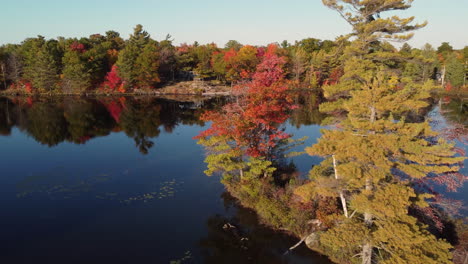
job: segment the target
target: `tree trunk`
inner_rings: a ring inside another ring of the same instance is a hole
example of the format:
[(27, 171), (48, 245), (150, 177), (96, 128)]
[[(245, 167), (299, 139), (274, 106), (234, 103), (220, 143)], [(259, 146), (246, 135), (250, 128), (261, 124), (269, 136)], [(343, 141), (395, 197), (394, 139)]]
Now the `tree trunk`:
[(446, 66), (444, 65), (442, 70), (441, 77), (441, 82), (443, 89), (445, 86), (445, 80), (446, 70)]
[(2, 62), (2, 64), (0, 64), (2, 72), (2, 76), (4, 85), (4, 89), (7, 89), (6, 78), (5, 70), (5, 66)]
[[(347, 207), (346, 200), (344, 196), (344, 194), (342, 190), (340, 190), (339, 193), (342, 206), (345, 217), (348, 218), (348, 212)], [(332, 155), (333, 161), (333, 165), (334, 169), (335, 179), (338, 180), (339, 176), (338, 176), (336, 160), (335, 155)]]
[(363, 246), (362, 259), (362, 264), (371, 264), (372, 260), (372, 248), (370, 244), (371, 243), (367, 243)]
[[(365, 264), (371, 264), (372, 260), (372, 246), (370, 242), (371, 241), (366, 241), (363, 246), (362, 251), (362, 263)], [(364, 220), (367, 227), (370, 228), (372, 224), (372, 215), (369, 211), (365, 211), (367, 212), (364, 212)], [(372, 191), (373, 188), (372, 185), (371, 179), (367, 178), (369, 179), (366, 179), (366, 188), (365, 186), (366, 191)]]
[(370, 121), (372, 123), (374, 123), (376, 119), (376, 111), (375, 106), (371, 106), (370, 109), (371, 110)]

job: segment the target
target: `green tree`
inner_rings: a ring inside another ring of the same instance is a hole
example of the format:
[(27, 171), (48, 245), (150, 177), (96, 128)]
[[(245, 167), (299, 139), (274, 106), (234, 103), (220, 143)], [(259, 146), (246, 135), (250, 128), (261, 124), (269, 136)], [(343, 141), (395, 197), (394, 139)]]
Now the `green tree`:
[(197, 74), (202, 78), (207, 78), (214, 77), (215, 73), (213, 69), (211, 61), (212, 55), (215, 52), (220, 51), (214, 43), (211, 44), (203, 45), (196, 47), (195, 51), (196, 53), (198, 63), (195, 70), (196, 70)]
[(225, 45), (225, 49), (227, 50), (234, 49), (235, 51), (239, 51), (243, 46), (242, 44), (235, 40), (229, 40)]
[(58, 71), (55, 65), (55, 62), (45, 47), (43, 47), (38, 51), (36, 59), (34, 61), (35, 71), (31, 75), (32, 79), (31, 79), (33, 87), (36, 88), (40, 92), (51, 92), (55, 90), (57, 86), (58, 78)]
[(212, 55), (211, 61), (211, 65), (215, 74), (217, 79), (222, 81), (226, 81), (227, 65), (227, 63), (224, 58), (225, 54), (224, 52), (214, 52)]
[(412, 48), (409, 44), (405, 42), (400, 49), (400, 53), (407, 56), (411, 55)]
[(444, 57), (453, 52), (453, 47), (447, 42), (443, 42), (437, 49), (437, 51), (438, 53), (443, 55)]
[[(62, 86), (63, 92), (68, 93), (81, 93), (85, 91), (91, 87), (91, 75), (90, 71), (87, 66), (87, 59), (84, 55), (82, 51), (78, 50), (73, 50), (70, 46), (67, 50), (64, 55), (63, 60), (64, 67), (63, 72), (63, 79)], [(75, 42), (71, 45), (79, 45), (78, 42)]]
[(22, 45), (22, 52), (24, 60), (24, 78), (32, 83), (33, 87), (40, 92), (50, 92), (56, 90), (58, 79), (58, 74), (57, 63), (54, 59), (54, 54), (50, 51), (45, 39), (41, 35), (36, 38), (31, 38), (24, 41)]
[(459, 59), (458, 60), (454, 54), (448, 56), (446, 63), (446, 77), (452, 86), (456, 87), (460, 87), (464, 84), (465, 76), (465, 66)]
[(44, 145), (53, 146), (63, 142), (68, 137), (67, 128), (67, 120), (64, 118), (63, 109), (49, 102), (35, 102), (27, 113), (27, 124), (26, 131), (37, 141)]
[(315, 51), (321, 50), (320, 49), (320, 45), (321, 41), (319, 39), (311, 38), (306, 38), (308, 39), (304, 39), (296, 43), (295, 45), (303, 49), (307, 54), (311, 54)]
[(136, 60), (135, 65), (138, 70), (136, 73), (136, 86), (140, 88), (154, 88), (155, 85), (160, 82), (159, 75), (159, 49), (156, 41), (151, 40), (146, 44)]
[(290, 65), (291, 63), (291, 68), (290, 72), (292, 73), (293, 77), (294, 80), (298, 83), (300, 82), (303, 74), (306, 71), (307, 67), (307, 59), (308, 57), (305, 50), (302, 48), (296, 48), (291, 51), (291, 58)]
[(6, 79), (8, 79), (11, 83), (16, 84), (21, 80), (23, 73), (23, 63), (24, 59), (21, 54), (21, 46), (19, 45), (13, 45), (9, 44), (4, 47), (5, 53), (5, 60), (4, 60), (6, 68)]
[(6, 71), (7, 65), (6, 60), (7, 62), (7, 57), (4, 47), (0, 47), (0, 87), (3, 87), (1, 88), (6, 89), (7, 87), (6, 81), (7, 77)]
[(157, 42), (151, 39), (149, 34), (145, 31), (143, 29), (142, 25), (137, 25), (134, 29), (133, 33), (130, 37), (124, 49), (120, 53), (117, 61), (117, 65), (119, 74), (127, 88), (139, 88), (137, 87), (145, 88), (152, 87), (155, 83), (159, 82), (158, 67), (158, 53)]
[(176, 50), (172, 43), (171, 36), (167, 35), (165, 40), (164, 40), (159, 43), (159, 75), (162, 82), (176, 79), (175, 78), (175, 74), (177, 69), (177, 65)]

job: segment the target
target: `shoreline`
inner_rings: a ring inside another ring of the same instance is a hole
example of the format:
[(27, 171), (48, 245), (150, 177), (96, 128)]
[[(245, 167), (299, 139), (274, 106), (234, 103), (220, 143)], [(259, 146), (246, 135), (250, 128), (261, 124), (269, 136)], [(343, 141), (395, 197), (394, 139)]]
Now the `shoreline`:
[(205, 97), (214, 96), (227, 96), (231, 94), (231, 87), (226, 85), (214, 85), (207, 82), (193, 81), (182, 81), (174, 83), (169, 83), (159, 88), (147, 89), (134, 89), (128, 92), (110, 91), (101, 90), (98, 88), (87, 91), (73, 93), (65, 93), (59, 90), (50, 92), (27, 92), (23, 90), (0, 90), (0, 96), (87, 96), (103, 97), (108, 96), (137, 96), (141, 95), (162, 96), (170, 95), (171, 96), (207, 96)]

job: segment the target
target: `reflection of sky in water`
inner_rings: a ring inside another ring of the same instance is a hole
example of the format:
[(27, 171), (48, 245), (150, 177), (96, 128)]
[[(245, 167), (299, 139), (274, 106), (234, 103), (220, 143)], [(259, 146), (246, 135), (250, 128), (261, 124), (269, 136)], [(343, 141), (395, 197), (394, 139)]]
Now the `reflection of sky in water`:
[[(41, 146), (15, 129), (11, 137), (1, 137), (2, 155), (3, 171), (0, 181), (0, 198), (4, 212), (9, 212), (0, 220), (3, 239), (9, 239), (9, 243), (2, 246), (13, 255), (34, 255), (51, 254), (50, 250), (59, 250), (64, 256), (77, 254), (90, 255), (109, 254), (122, 255), (147, 255), (151, 252), (156, 252), (160, 260), (172, 258), (176, 250), (196, 244), (198, 238), (204, 234), (203, 229), (207, 216), (223, 212), (219, 198), (222, 187), (216, 178), (209, 178), (203, 175), (203, 152), (191, 138), (198, 133), (201, 127), (179, 127), (171, 134), (162, 133), (151, 152), (145, 156), (140, 154), (133, 141), (121, 133), (114, 133), (109, 136), (92, 140), (83, 145), (64, 143), (52, 148)], [(124, 204), (120, 201), (138, 197), (153, 192), (166, 196), (162, 199), (151, 199)], [(176, 182), (173, 193), (167, 189), (167, 182)], [(25, 196), (17, 198), (18, 194)]]
[[(225, 210), (222, 195), (223, 187), (216, 176), (210, 177), (205, 176), (204, 150), (192, 138), (205, 128), (198, 125), (183, 125), (178, 122), (171, 134), (160, 127), (161, 133), (156, 137), (148, 139), (154, 142), (147, 155), (141, 154), (133, 138), (129, 138), (124, 132), (111, 132), (108, 136), (95, 137), (79, 145), (66, 141), (52, 147), (40, 144), (15, 126), (9, 136), (0, 136), (0, 208), (3, 213), (0, 219), (0, 232), (2, 236), (0, 259), (4, 263), (10, 263), (13, 256), (18, 263), (29, 263), (37, 257), (54, 256), (52, 263), (68, 263), (71, 257), (78, 262), (97, 261), (99, 257), (107, 257), (105, 262), (124, 263), (138, 263), (144, 261), (154, 263), (167, 263), (171, 260), (200, 260), (203, 253), (201, 242), (210, 244), (219, 236), (210, 231), (218, 225), (210, 226), (210, 219), (234, 222), (238, 221), (237, 210)], [(308, 252), (299, 250), (300, 254), (292, 254), (283, 259), (280, 253), (297, 241), (261, 228), (256, 222), (246, 229), (254, 235), (262, 234), (249, 252), (255, 255), (258, 248), (266, 249), (273, 248), (276, 252), (271, 253), (276, 261), (288, 259), (292, 263), (310, 263), (313, 259), (318, 263), (328, 263)], [(306, 144), (296, 150), (311, 144), (318, 132), (318, 126), (302, 126), (299, 130), (288, 125), (286, 129), (298, 138), (306, 135), (310, 137)], [(299, 169), (305, 174), (318, 159), (304, 156), (294, 158)], [(242, 251), (231, 250), (237, 245), (227, 245), (228, 249), (242, 260)]]
[[(458, 100), (454, 100), (449, 104), (457, 106), (455, 110), (448, 107), (447, 103), (443, 103), (442, 106), (443, 111), (441, 116), (440, 106), (436, 106), (428, 115), (431, 119), (431, 123), (436, 131), (441, 131), (448, 128), (450, 129), (454, 121), (463, 121), (466, 117), (467, 112), (459, 111), (463, 109), (457, 105), (466, 107), (466, 103), (464, 104)], [(464, 186), (455, 192), (445, 192), (446, 188), (442, 186), (436, 186), (436, 190), (444, 193), (447, 198), (463, 201), (464, 207), (459, 213), (464, 216), (468, 216), (468, 181), (465, 181)], [(456, 147), (463, 149), (468, 155), (468, 145), (463, 143), (458, 140), (454, 140)], [(464, 166), (461, 168), (460, 173), (468, 177), (468, 158), (464, 162)], [(467, 124), (463, 124), (466, 126)], [(468, 135), (464, 135), (465, 137)]]

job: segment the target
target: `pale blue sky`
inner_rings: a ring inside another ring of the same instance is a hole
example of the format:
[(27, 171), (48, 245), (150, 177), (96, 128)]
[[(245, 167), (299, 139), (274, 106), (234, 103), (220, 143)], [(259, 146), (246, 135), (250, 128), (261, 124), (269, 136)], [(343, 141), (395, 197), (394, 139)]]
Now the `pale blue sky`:
[[(238, 0), (234, 1), (220, 0), (79, 0), (70, 1), (61, 0), (1, 0), (0, 31), (0, 44), (11, 43), (19, 43), (26, 38), (41, 34), (48, 38), (54, 38), (58, 36), (71, 37), (81, 37), (96, 33), (103, 33), (108, 30), (116, 30), (126, 39), (136, 24), (141, 24), (157, 40), (163, 39), (168, 33), (172, 35), (176, 44), (184, 42), (191, 43), (196, 40), (201, 43), (214, 42), (222, 46), (230, 39), (235, 39), (244, 44), (252, 44), (256, 45), (280, 42), (285, 39), (291, 42), (309, 37), (324, 39), (333, 39), (337, 36), (350, 32), (350, 28), (339, 15), (323, 6), (321, 0)], [(429, 21), (429, 26), (416, 32), (414, 39), (409, 42), (412, 46), (420, 47), (427, 42), (437, 47), (443, 41), (448, 41), (456, 48), (462, 48), (468, 44), (468, 0), (416, 0), (411, 9), (403, 12), (405, 16), (416, 16), (417, 21)]]

